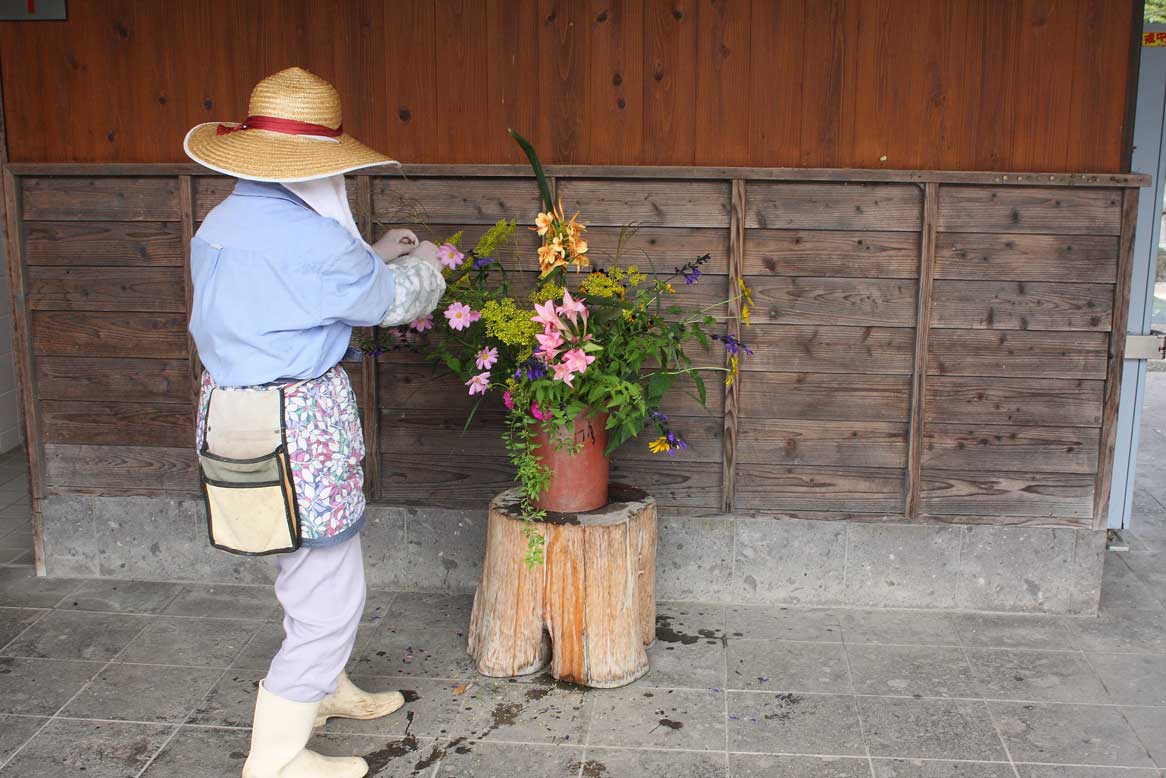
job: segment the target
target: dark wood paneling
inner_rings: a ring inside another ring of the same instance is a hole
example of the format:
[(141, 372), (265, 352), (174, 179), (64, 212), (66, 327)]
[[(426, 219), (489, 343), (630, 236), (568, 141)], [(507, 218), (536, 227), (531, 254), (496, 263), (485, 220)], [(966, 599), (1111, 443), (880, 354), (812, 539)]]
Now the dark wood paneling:
[(193, 419), (189, 406), (129, 402), (101, 401), (88, 402), (45, 400), (41, 403), (45, 439), (47, 443), (92, 444), (130, 446), (164, 446), (177, 447), (187, 444), (193, 445), (194, 437)]
[(931, 334), (928, 370), (930, 374), (1001, 377), (1104, 378), (1108, 338), (1104, 333), (1082, 332), (1068, 337), (1052, 332), (992, 331), (982, 330), (936, 330)]
[(902, 508), (902, 494), (903, 474), (901, 469), (818, 467), (793, 467), (739, 463), (734, 503), (736, 510), (761, 510), (846, 511), (880, 513), (899, 513)]
[(937, 238), (936, 277), (942, 279), (1036, 281), (1111, 283), (1116, 279), (1118, 243), (1117, 237), (1002, 234), (980, 234), (940, 233)]
[(46, 483), (51, 487), (76, 489), (115, 490), (165, 490), (192, 494), (198, 492), (198, 480), (196, 458), (193, 444), (175, 448), (89, 445), (50, 444), (45, 446)]
[(738, 435), (738, 461), (743, 463), (781, 465), (816, 465), (854, 467), (902, 468), (906, 462), (906, 424), (900, 423), (855, 421), (850, 422), (766, 419), (751, 419), (742, 425)]
[(181, 225), (173, 223), (130, 222), (33, 222), (25, 225), (25, 255), (30, 266), (154, 266), (181, 267), (183, 254)]
[(945, 186), (940, 189), (937, 218), (939, 231), (956, 232), (1022, 233), (1116, 235), (1120, 232), (1122, 190), (1068, 190), (1060, 188), (971, 187)]
[(637, 181), (587, 180), (559, 180), (557, 193), (569, 215), (580, 210), (583, 221), (599, 226), (618, 226), (632, 224), (648, 227), (727, 227), (729, 222), (730, 187), (728, 182), (699, 181)]
[(1111, 326), (1114, 286), (1106, 284), (1072, 284), (1032, 282), (970, 281), (940, 281), (935, 284), (932, 327), (949, 328), (1004, 329), (1066, 331), (1108, 331)]
[(911, 370), (914, 341), (913, 329), (906, 328), (822, 326), (766, 326), (753, 326), (747, 334), (747, 343), (755, 353), (743, 361), (742, 368), (748, 371), (811, 372), (879, 374), (908, 374)]
[(746, 231), (745, 258), (745, 271), (747, 275), (771, 274), (781, 276), (916, 278), (918, 274), (919, 236), (911, 233), (862, 231), (858, 232), (814, 230), (754, 230)]
[(34, 267), (29, 270), (29, 305), (32, 310), (121, 311), (186, 312), (183, 281), (184, 275), (181, 268), (54, 267)]
[(922, 198), (920, 187), (907, 184), (817, 183), (780, 183), (760, 182), (751, 186), (746, 223), (746, 228), (824, 230), (919, 231)]
[(913, 327), (915, 322), (916, 285), (914, 281), (899, 279), (871, 279), (792, 277), (748, 277), (747, 281), (751, 288), (755, 307), (752, 318), (755, 323), (780, 324)]
[(373, 216), (377, 220), (394, 224), (426, 222), (491, 225), (503, 218), (516, 219), (530, 225), (540, 209), (538, 190), (534, 178), (516, 179), (408, 179), (378, 176), (373, 183)]
[(167, 177), (147, 177), (139, 179), (88, 177), (27, 177), (22, 180), (23, 218), (27, 221), (177, 221), (179, 217), (177, 178)]
[(75, 400), (92, 401), (113, 399), (134, 403), (164, 403), (190, 405), (193, 389), (189, 366), (185, 360), (171, 359), (166, 360), (121, 358), (107, 359), (84, 357), (42, 357), (37, 360), (37, 381), (39, 396), (46, 400)]
[(927, 426), (924, 437), (923, 467), (956, 470), (1025, 470), (1056, 473), (1093, 473), (1097, 470), (1099, 433), (1095, 427), (1032, 427), (985, 425), (936, 424)]
[(722, 497), (721, 468), (705, 463), (691, 463), (659, 460), (641, 461), (617, 458), (612, 461), (611, 476), (614, 481), (635, 484), (654, 496), (661, 506), (696, 510), (700, 512), (713, 513), (719, 511)]
[(909, 417), (911, 376), (871, 375), (841, 376), (834, 374), (768, 372), (748, 374), (742, 382), (740, 415), (749, 419), (777, 418), (781, 419), (906, 421)]
[(927, 423), (1007, 424), (1021, 426), (1071, 426), (1100, 427), (1103, 404), (1103, 381), (930, 376), (927, 383)]
[(1084, 518), (1093, 516), (1094, 475), (1035, 473), (1031, 472), (951, 471), (928, 469), (923, 473), (922, 510), (930, 514), (965, 514)]
[(38, 355), (63, 356), (134, 357), (188, 359), (185, 314), (173, 314), (39, 311), (32, 314), (32, 351)]

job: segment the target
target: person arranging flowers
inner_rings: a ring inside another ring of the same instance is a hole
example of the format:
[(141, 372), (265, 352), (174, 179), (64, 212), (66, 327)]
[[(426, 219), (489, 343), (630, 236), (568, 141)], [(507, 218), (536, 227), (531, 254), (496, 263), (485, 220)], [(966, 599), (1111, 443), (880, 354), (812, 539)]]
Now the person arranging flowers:
[(334, 716), (369, 719), (393, 713), (405, 702), (399, 692), (371, 694), (356, 687), (344, 674), (366, 598), (360, 531), (364, 522), (362, 430), (348, 376), (338, 363), (348, 348), (353, 326), (398, 325), (421, 319), (432, 311), (445, 288), (437, 247), (404, 230), (393, 230), (372, 248), (361, 239), (349, 207), (343, 173), (391, 161), (342, 132), (339, 96), (330, 84), (300, 68), (291, 68), (264, 79), (252, 91), (247, 120), (238, 124), (202, 123), (187, 134), (184, 149), (196, 162), (239, 179), (233, 193), (209, 214), (191, 243), (194, 298), (190, 328), (206, 370), (202, 379), (197, 442), (212, 545), (226, 550), (253, 555), (277, 554), (275, 591), (284, 610), (285, 639), (258, 691), (250, 752), (243, 769), (244, 778), (358, 778), (369, 771), (363, 758), (328, 758), (305, 749), (313, 727)]

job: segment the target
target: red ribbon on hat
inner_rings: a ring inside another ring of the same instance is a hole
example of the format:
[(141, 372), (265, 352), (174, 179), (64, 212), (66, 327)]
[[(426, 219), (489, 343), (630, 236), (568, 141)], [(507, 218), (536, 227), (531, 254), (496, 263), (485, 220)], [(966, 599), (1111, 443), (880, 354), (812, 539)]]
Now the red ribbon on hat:
[(218, 125), (215, 134), (219, 136), (252, 129), (265, 130), (284, 134), (297, 135), (311, 135), (329, 137), (337, 137), (343, 134), (343, 127), (332, 128), (327, 126), (277, 117), (265, 116), (249, 116), (242, 123), (235, 126)]

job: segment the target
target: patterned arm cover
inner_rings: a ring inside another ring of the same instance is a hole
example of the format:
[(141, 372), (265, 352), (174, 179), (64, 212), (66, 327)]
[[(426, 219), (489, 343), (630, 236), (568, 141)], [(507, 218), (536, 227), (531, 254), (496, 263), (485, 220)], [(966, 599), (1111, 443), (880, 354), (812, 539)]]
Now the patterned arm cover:
[(388, 263), (388, 267), (394, 271), (395, 279), (395, 289), (394, 300), (379, 326), (388, 327), (405, 325), (433, 311), (444, 293), (446, 286), (445, 280), (435, 263), (423, 258), (407, 255)]

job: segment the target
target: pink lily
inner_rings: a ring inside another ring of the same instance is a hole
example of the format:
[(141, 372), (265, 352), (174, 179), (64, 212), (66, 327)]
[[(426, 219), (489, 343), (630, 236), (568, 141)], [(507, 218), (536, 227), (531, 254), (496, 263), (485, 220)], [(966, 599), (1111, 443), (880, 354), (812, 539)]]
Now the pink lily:
[(543, 324), (548, 330), (552, 329), (563, 330), (565, 326), (563, 322), (556, 313), (556, 307), (554, 301), (549, 300), (540, 305), (536, 303), (534, 307), (538, 314), (530, 319), (536, 323)]
[(544, 333), (534, 335), (540, 346), (539, 355), (547, 359), (552, 359), (558, 352), (559, 348), (564, 342), (562, 335), (559, 331), (554, 330)]
[(566, 315), (573, 325), (579, 316), (585, 321), (589, 313), (583, 302), (582, 298), (578, 300), (573, 299), (568, 289), (564, 291), (563, 302), (557, 309), (559, 314)]
[(464, 384), (469, 387), (468, 394), (472, 396), (478, 394), (485, 394), (489, 386), (490, 371), (487, 371), (474, 376)]
[(561, 381), (567, 385), (573, 387), (572, 381), (576, 373), (567, 365), (562, 363), (558, 363), (553, 366), (554, 379)]
[(476, 366), (481, 370), (489, 370), (496, 362), (498, 358), (498, 352), (496, 348), (491, 347), (484, 348), (477, 353), (476, 358)]
[(576, 348), (568, 351), (564, 354), (562, 360), (564, 365), (573, 372), (581, 374), (586, 370), (588, 365), (595, 361), (595, 357), (586, 353), (580, 348)]

